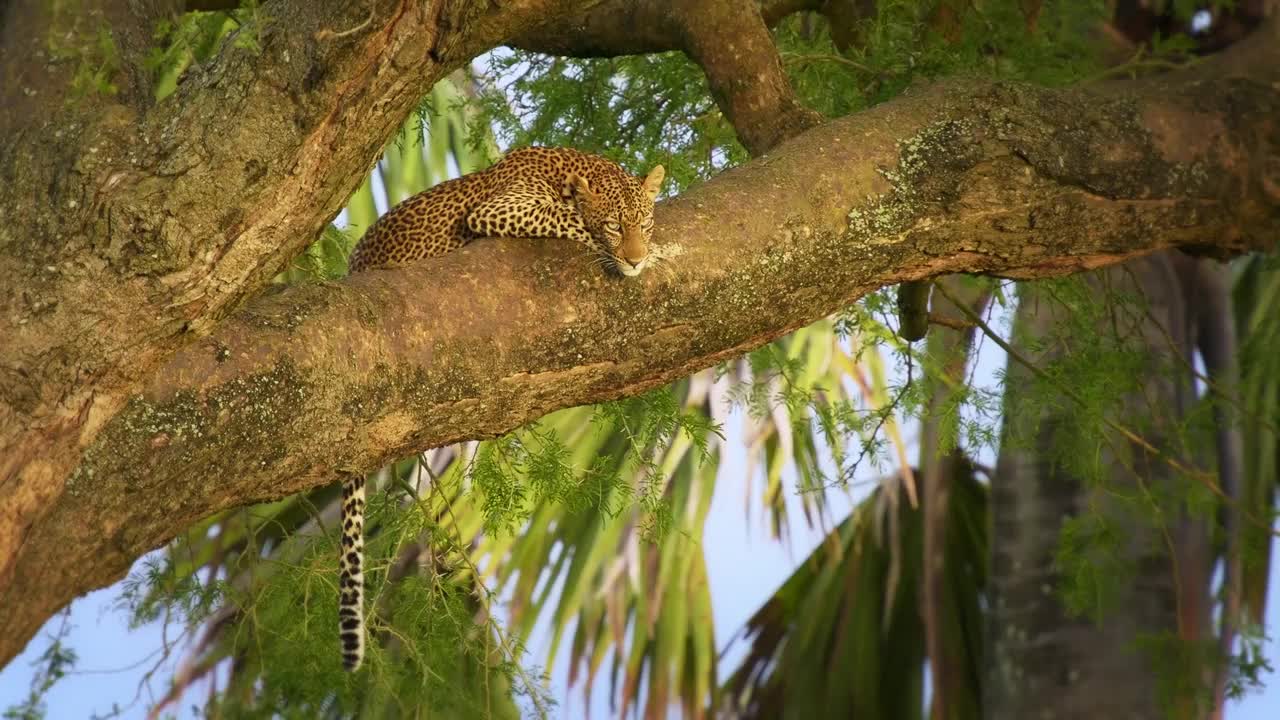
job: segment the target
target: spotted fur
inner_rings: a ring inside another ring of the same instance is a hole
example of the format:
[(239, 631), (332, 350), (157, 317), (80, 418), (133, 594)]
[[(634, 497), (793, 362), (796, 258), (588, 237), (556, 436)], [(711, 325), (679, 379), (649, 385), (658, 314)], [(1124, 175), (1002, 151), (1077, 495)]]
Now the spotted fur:
[(486, 170), (441, 183), (400, 203), (371, 226), (355, 249), (349, 263), (352, 272), (371, 267), (397, 265), (447, 253), (479, 237), (560, 238), (579, 241), (601, 254), (607, 267), (625, 275), (638, 275), (648, 262), (654, 203), (666, 173), (661, 165), (654, 167), (645, 178), (632, 176), (609, 159), (566, 148), (531, 147), (515, 150)]
[(344, 483), (342, 493), (342, 532), (340, 566), (340, 586), (339, 619), (343, 666), (348, 672), (357, 669), (362, 661), (364, 646), (362, 553), (365, 498), (365, 478), (361, 475), (350, 475)]
[[(581, 242), (600, 254), (607, 269), (628, 276), (638, 275), (648, 264), (655, 200), (664, 179), (665, 169), (658, 164), (643, 178), (632, 176), (612, 161), (572, 149), (533, 147), (513, 151), (489, 169), (441, 183), (398, 204), (371, 226), (351, 255), (349, 266), (352, 272), (374, 267), (397, 265), (447, 253), (479, 237), (562, 238)], [(345, 670), (354, 671), (362, 663), (364, 646), (362, 551), (365, 497), (365, 477), (352, 474), (343, 486), (339, 621)]]

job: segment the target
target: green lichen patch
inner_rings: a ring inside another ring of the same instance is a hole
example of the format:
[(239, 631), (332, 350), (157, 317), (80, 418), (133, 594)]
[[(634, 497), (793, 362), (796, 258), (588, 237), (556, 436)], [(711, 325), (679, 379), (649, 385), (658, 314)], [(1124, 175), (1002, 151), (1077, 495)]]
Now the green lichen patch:
[(1003, 83), (994, 86), (986, 103), (989, 107), (987, 115), (995, 136), (1042, 175), (1066, 186), (1077, 187), (1106, 198), (1144, 198), (1169, 196), (1194, 176), (1194, 171), (1189, 165), (1170, 161), (1160, 152), (1155, 138), (1143, 119), (1144, 100), (1138, 97), (1099, 95), (1085, 89), (1067, 93), (1055, 92), (1020, 84)]
[(889, 242), (912, 225), (928, 205), (940, 201), (953, 192), (951, 179), (956, 171), (971, 164), (978, 150), (974, 123), (966, 118), (947, 118), (927, 125), (917, 133), (897, 143), (898, 161), (895, 167), (878, 169), (879, 174), (890, 184), (890, 191), (869, 197), (867, 203), (851, 209), (847, 215), (847, 226), (855, 239), (865, 243), (878, 244)]
[[(68, 481), (68, 491), (73, 495), (93, 489), (100, 483), (121, 483), (127, 488), (120, 496), (136, 499), (155, 497), (183, 497), (172, 493), (146, 493), (156, 477), (184, 477), (195, 484), (192, 495), (205, 495), (227, 477), (278, 462), (290, 445), (291, 425), (305, 414), (306, 401), (315, 388), (287, 359), (269, 371), (238, 377), (203, 396), (185, 391), (158, 403), (140, 397), (132, 399), (87, 451), (81, 464)], [(165, 467), (164, 473), (154, 472), (155, 467)]]

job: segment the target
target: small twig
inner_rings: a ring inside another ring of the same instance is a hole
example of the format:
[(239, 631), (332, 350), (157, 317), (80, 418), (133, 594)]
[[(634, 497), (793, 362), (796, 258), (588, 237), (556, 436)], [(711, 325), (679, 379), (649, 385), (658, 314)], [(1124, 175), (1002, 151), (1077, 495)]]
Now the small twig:
[(1146, 58), (1147, 48), (1144, 46), (1139, 48), (1132, 58), (1122, 64), (1105, 69), (1083, 80), (1080, 84), (1085, 85), (1091, 84), (1122, 75), (1128, 75), (1131, 79), (1144, 70), (1161, 70), (1172, 71), (1184, 69), (1197, 63), (1200, 59), (1194, 58), (1181, 62), (1174, 61), (1156, 57)]
[(352, 35), (363, 30), (371, 25), (375, 16), (375, 6), (371, 0), (369, 8), (369, 16), (362, 23), (347, 30), (339, 32), (335, 32), (326, 28), (315, 33), (314, 39), (318, 41), (324, 41), (338, 39)]
[(977, 326), (971, 322), (967, 322), (957, 319), (938, 314), (930, 314), (928, 319), (931, 324), (947, 327), (954, 330), (961, 331), (967, 331), (975, 328)]

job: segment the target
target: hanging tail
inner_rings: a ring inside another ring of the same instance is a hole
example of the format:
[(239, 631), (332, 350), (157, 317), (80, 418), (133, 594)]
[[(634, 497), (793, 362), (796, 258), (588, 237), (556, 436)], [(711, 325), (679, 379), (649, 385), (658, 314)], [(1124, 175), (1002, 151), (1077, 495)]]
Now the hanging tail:
[(363, 475), (351, 475), (343, 482), (342, 499), (342, 529), (339, 588), (340, 592), (339, 619), (343, 666), (349, 673), (359, 667), (363, 659), (365, 634), (363, 607), (363, 591), (364, 587), (362, 569), (363, 535), (365, 500), (365, 479)]

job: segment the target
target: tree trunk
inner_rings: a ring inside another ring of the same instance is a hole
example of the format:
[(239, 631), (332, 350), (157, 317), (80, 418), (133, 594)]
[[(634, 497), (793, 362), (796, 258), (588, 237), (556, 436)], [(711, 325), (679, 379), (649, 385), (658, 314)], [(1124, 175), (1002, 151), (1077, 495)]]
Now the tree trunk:
[[(1044, 384), (1021, 360), (1010, 358), (1000, 457), (992, 489), (993, 545), (985, 710), (990, 718), (1062, 717), (1155, 718), (1206, 716), (1212, 675), (1191, 659), (1213, 647), (1197, 644), (1211, 637), (1209, 520), (1187, 514), (1183, 505), (1213, 477), (1189, 477), (1212, 465), (1209, 454), (1180, 426), (1195, 401), (1191, 363), (1203, 319), (1194, 304), (1204, 301), (1195, 283), (1195, 260), (1176, 252), (1162, 252), (1084, 277), (1098, 299), (1135, 292), (1150, 309), (1112, 307), (1098, 317), (1097, 335), (1117, 340), (1111, 352), (1134, 353), (1143, 360), (1132, 379), (1136, 387), (1109, 416), (1118, 424), (1109, 428), (1097, 419), (1097, 404), (1086, 410), (1073, 400), (1077, 395), (1100, 401), (1066, 374), (1060, 403), (1046, 402)], [(1048, 351), (1022, 355), (1041, 370), (1063, 356), (1061, 349), (1073, 341), (1054, 328), (1072, 322), (1072, 312), (1038, 292), (1019, 302), (1013, 344), (1026, 349), (1052, 337)], [(1138, 433), (1142, 442), (1122, 436), (1117, 427)]]

